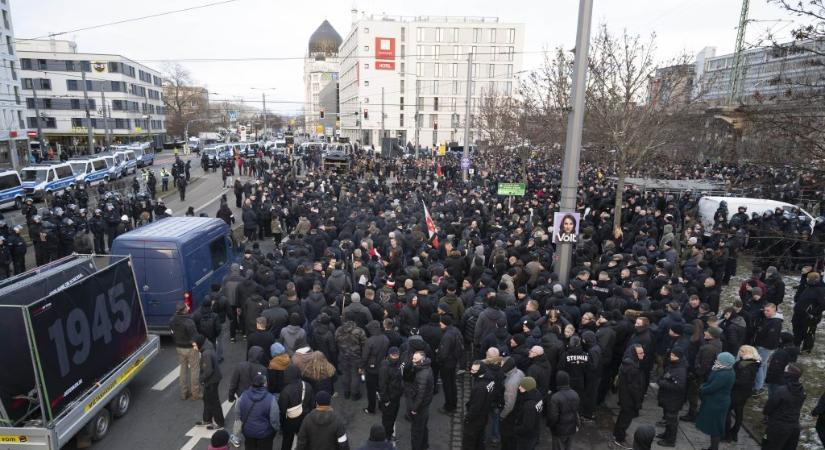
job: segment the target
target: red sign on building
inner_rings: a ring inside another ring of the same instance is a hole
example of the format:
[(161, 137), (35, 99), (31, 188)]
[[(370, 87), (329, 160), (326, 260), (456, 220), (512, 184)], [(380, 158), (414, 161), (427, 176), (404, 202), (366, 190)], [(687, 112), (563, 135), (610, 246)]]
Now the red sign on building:
[(395, 70), (395, 38), (379, 37), (375, 37), (375, 70)]
[(37, 131), (27, 131), (27, 135), (28, 137), (33, 138), (37, 137)]

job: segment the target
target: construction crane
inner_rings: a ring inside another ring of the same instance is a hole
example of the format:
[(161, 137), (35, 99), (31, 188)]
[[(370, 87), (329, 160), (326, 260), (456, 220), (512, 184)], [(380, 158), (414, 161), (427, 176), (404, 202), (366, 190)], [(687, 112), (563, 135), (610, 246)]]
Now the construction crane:
[(730, 76), (728, 105), (732, 105), (739, 100), (742, 82), (744, 77), (745, 64), (744, 45), (744, 39), (746, 27), (748, 22), (749, 4), (749, 0), (742, 0), (742, 6), (738, 25), (733, 64), (731, 70)]

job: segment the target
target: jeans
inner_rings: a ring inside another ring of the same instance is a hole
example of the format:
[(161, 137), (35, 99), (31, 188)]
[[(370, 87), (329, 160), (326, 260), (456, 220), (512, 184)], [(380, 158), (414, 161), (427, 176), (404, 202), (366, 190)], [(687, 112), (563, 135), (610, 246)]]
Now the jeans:
[(500, 409), (493, 409), (489, 414), (489, 437), (495, 440), (500, 440), (501, 436), (500, 429)]
[(199, 351), (191, 347), (187, 348), (177, 347), (178, 360), (180, 368), (179, 379), (180, 397), (184, 399), (191, 394), (191, 396), (196, 398), (201, 396), (201, 391), (199, 381)]
[(218, 391), (219, 383), (211, 383), (204, 385), (203, 393), (203, 421), (209, 423), (213, 421), (221, 428), (223, 428), (225, 424)]
[(757, 347), (757, 350), (760, 356), (762, 362), (757, 373), (754, 388), (756, 390), (761, 390), (764, 386), (767, 371), (769, 363), (769, 359), (775, 350), (770, 350), (763, 347)]

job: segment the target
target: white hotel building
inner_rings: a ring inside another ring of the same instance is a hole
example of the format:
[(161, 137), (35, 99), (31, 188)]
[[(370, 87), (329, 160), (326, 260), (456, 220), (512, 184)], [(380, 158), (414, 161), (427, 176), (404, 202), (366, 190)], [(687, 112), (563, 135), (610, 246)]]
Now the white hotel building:
[(479, 98), (494, 91), (499, 95), (510, 96), (516, 92), (517, 73), (521, 70), (525, 24), (500, 22), (499, 18), (427, 16), (408, 17), (360, 15), (354, 10), (352, 26), (338, 52), (341, 63), (339, 78), (341, 134), (366, 145), (380, 146), (383, 114), (383, 137), (398, 138), (398, 144), (419, 144), (424, 147), (453, 142), (464, 144), (464, 134), (468, 54), (472, 53), (472, 85), (471, 116), (475, 114)]

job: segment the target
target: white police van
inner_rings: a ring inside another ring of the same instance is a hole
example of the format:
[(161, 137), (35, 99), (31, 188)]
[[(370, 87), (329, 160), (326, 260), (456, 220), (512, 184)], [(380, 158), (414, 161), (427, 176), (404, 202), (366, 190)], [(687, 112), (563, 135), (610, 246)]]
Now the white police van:
[(25, 194), (37, 200), (43, 199), (46, 193), (53, 192), (51, 193), (61, 192), (70, 186), (76, 186), (76, 178), (69, 163), (56, 162), (54, 163), (43, 163), (26, 167), (21, 170), (20, 174)]
[(0, 171), (0, 209), (11, 204), (15, 207), (19, 209), (23, 202), (25, 197), (24, 189), (19, 174), (15, 171), (10, 170), (6, 171)]
[(103, 181), (108, 181), (110, 177), (109, 168), (105, 159), (101, 157), (79, 157), (73, 158), (68, 161), (75, 175), (78, 185), (92, 186), (98, 184)]
[(152, 143), (146, 142), (141, 143), (136, 143), (127, 147), (127, 150), (130, 150), (134, 152), (136, 159), (138, 168), (153, 165), (154, 161), (155, 151)]

